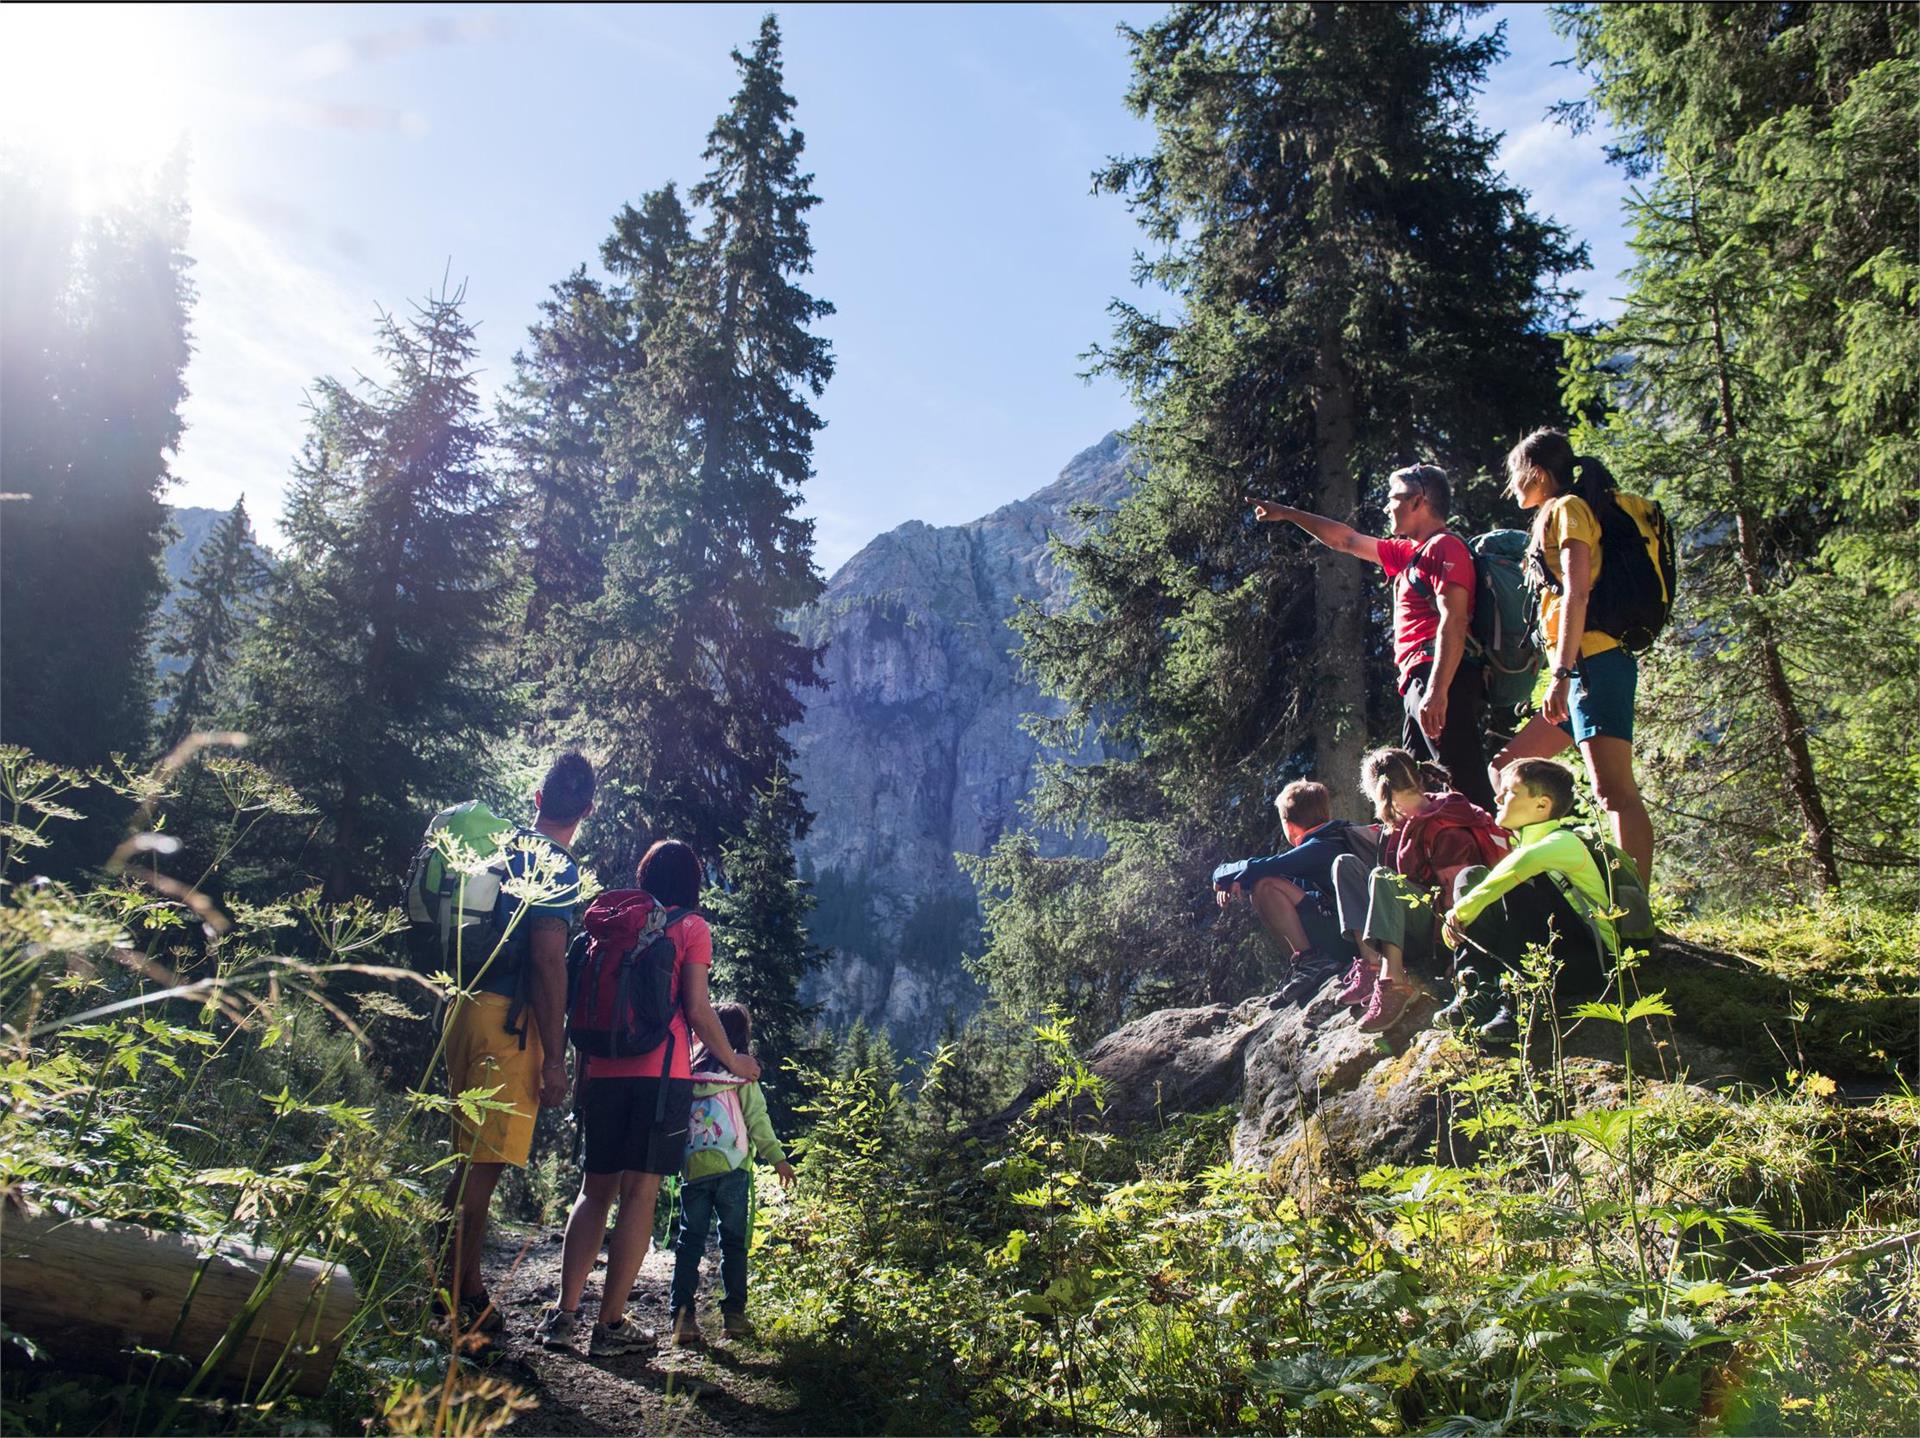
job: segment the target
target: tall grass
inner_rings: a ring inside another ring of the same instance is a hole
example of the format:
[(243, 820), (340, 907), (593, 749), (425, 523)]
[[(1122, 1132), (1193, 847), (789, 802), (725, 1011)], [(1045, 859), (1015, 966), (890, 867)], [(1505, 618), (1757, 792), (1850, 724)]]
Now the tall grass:
[[(310, 821), (312, 811), (270, 775), (233, 753), (242, 736), (198, 735), (152, 771), (82, 774), (0, 747), (0, 1086), (0, 1184), (7, 1202), (59, 1216), (121, 1220), (216, 1240), (239, 1239), (271, 1254), (257, 1291), (198, 1365), (154, 1351), (93, 1354), (84, 1380), (27, 1334), (0, 1329), (8, 1354), (0, 1380), (0, 1429), (16, 1433), (350, 1431), (371, 1423), (392, 1432), (485, 1434), (503, 1428), (528, 1397), (458, 1360), (467, 1337), (434, 1322), (431, 1295), (450, 1266), (426, 1236), (445, 1229), (441, 1200), (452, 1110), (476, 1117), (496, 1102), (493, 1089), (446, 1096), (434, 1080), (449, 980), (399, 964), (401, 915), (365, 901), (325, 904), (316, 890), (276, 891), (269, 877), (208, 896), (264, 834)], [(358, 1285), (342, 1356), (323, 1397), (294, 1396), (289, 1353), (237, 1391), (218, 1374), (270, 1290), (302, 1255), (345, 1265)], [(73, 821), (89, 797), (133, 802), (134, 829), (101, 869), (80, 883), (31, 877), (52, 825)], [(450, 860), (471, 872), (496, 856), (454, 853)], [(526, 897), (538, 901), (551, 876), (533, 876)], [(170, 872), (190, 852), (193, 874)]]

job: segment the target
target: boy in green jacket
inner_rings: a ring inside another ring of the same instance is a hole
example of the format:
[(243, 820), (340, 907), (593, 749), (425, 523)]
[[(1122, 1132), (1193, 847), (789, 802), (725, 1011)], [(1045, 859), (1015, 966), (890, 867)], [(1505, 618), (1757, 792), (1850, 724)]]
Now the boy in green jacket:
[(1503, 769), (1496, 797), (1498, 824), (1515, 835), (1515, 847), (1491, 869), (1475, 866), (1457, 875), (1455, 903), (1443, 926), (1447, 943), (1459, 952), (1456, 998), (1434, 1018), (1435, 1027), (1475, 1028), (1485, 1040), (1508, 1043), (1519, 1036), (1514, 1004), (1496, 987), (1499, 971), (1518, 971), (1528, 945), (1550, 945), (1559, 964), (1559, 984), (1566, 993), (1588, 994), (1602, 990), (1620, 949), (1606, 882), (1587, 844), (1563, 826), (1574, 800), (1574, 774), (1563, 765), (1544, 759), (1521, 759)]
[[(694, 1085), (686, 1164), (673, 1237), (676, 1260), (671, 1290), (672, 1338), (675, 1347), (695, 1347), (704, 1343), (694, 1311), (695, 1290), (710, 1228), (716, 1215), (720, 1226), (723, 1329), (729, 1338), (749, 1338), (753, 1332), (746, 1313), (751, 1158), (772, 1163), (783, 1185), (790, 1187), (796, 1176), (773, 1130), (759, 1083), (739, 1081), (723, 1069), (708, 1064), (704, 1045), (693, 1054)], [(747, 1053), (751, 1038), (751, 1017), (744, 1005), (725, 1004), (714, 1009), (735, 1052)]]

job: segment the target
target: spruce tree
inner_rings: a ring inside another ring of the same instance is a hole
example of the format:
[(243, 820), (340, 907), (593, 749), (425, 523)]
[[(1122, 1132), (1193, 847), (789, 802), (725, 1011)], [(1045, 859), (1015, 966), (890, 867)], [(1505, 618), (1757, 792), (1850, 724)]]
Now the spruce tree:
[(113, 752), (144, 753), (151, 728), (150, 626), (166, 583), (159, 564), (167, 523), (160, 497), (169, 481), (168, 457), (180, 440), (191, 299), (180, 167), (174, 164), (139, 198), (90, 216), (75, 214), (51, 183), (12, 167), (0, 179), (0, 227), (9, 273), (0, 294), (0, 507), (0, 741), (25, 746), (46, 760), (80, 766), (102, 764)]
[(247, 722), (265, 761), (323, 811), (318, 870), (330, 897), (390, 892), (433, 809), (472, 796), (487, 771), (489, 746), (512, 730), (519, 713), (506, 637), (512, 587), (507, 509), (498, 479), (484, 461), (491, 431), (479, 413), (473, 374), (474, 332), (461, 310), (465, 289), (428, 298), (407, 321), (383, 316), (379, 347), (389, 375), (351, 388), (331, 378), (318, 382), (310, 429), (282, 521), (288, 545), (263, 619), (246, 657)]
[(1581, 439), (1604, 452), (1626, 480), (1661, 493), (1688, 534), (1678, 625), (1650, 667), (1645, 726), (1654, 802), (1699, 841), (1672, 846), (1675, 878), (1726, 887), (1787, 879), (1831, 889), (1848, 875), (1911, 881), (1920, 789), (1912, 725), (1892, 719), (1920, 701), (1920, 665), (1902, 608), (1920, 578), (1912, 537), (1920, 521), (1910, 477), (1919, 461), (1920, 349), (1910, 317), (1918, 285), (1911, 242), (1920, 220), (1911, 167), (1920, 20), (1910, 6), (1571, 6), (1562, 16), (1595, 83), (1595, 101), (1621, 133), (1618, 159), (1643, 180), (1634, 208), (1636, 261), (1623, 315), (1573, 350), (1572, 398), (1615, 400), (1619, 414)]
[[(594, 850), (605, 872), (628, 873), (651, 837), (684, 837), (711, 863), (744, 831), (757, 799), (792, 755), (783, 731), (802, 716), (801, 690), (818, 682), (818, 652), (798, 642), (783, 621), (822, 589), (812, 558), (812, 524), (797, 514), (820, 421), (808, 403), (832, 374), (829, 347), (808, 328), (832, 309), (800, 288), (813, 256), (805, 216), (817, 201), (798, 162), (805, 146), (782, 86), (777, 23), (768, 16), (751, 55), (735, 54), (742, 86), (708, 138), (709, 173), (690, 193), (702, 221), (681, 241), (671, 191), (622, 216), (616, 256), (628, 265), (640, 362), (623, 366), (607, 440), (612, 494), (604, 527), (604, 573), (599, 594), (556, 619), (554, 711), (567, 717), (602, 761)], [(803, 832), (807, 813), (795, 803), (785, 811), (792, 836)]]
[(807, 886), (796, 874), (790, 838), (802, 800), (785, 771), (780, 771), (758, 802), (742, 834), (722, 852), (725, 889), (708, 891), (706, 903), (715, 920), (715, 991), (723, 998), (746, 1005), (753, 1018), (756, 1051), (771, 1078), (767, 1093), (777, 1121), (789, 1117), (799, 1096), (786, 1069), (789, 1060), (810, 1068), (822, 1057), (810, 1042), (819, 1005), (802, 1003), (799, 990), (807, 976), (819, 969), (828, 956), (810, 938), (806, 923), (814, 901)]
[(540, 684), (551, 669), (549, 619), (559, 609), (562, 624), (602, 596), (607, 546), (634, 491), (633, 469), (620, 461), (633, 442), (616, 442), (621, 433), (621, 398), (636, 387), (647, 366), (650, 337), (671, 306), (689, 236), (689, 219), (675, 187), (670, 184), (619, 211), (600, 255), (609, 279), (591, 278), (582, 266), (553, 289), (515, 362), (515, 377), (501, 412), (503, 443), (512, 462), (512, 485), (531, 586), (524, 623), (523, 672)]
[(260, 593), (271, 574), (256, 543), (243, 498), (216, 525), (197, 554), (174, 615), (172, 633), (159, 645), (162, 656), (179, 661), (179, 667), (162, 681), (162, 697), (166, 704), (160, 752), (170, 752), (194, 728), (203, 726), (219, 709), (230, 677), (230, 666), (245, 627), (253, 617)]
[[(1268, 796), (1283, 780), (1309, 773), (1348, 793), (1369, 740), (1400, 725), (1384, 665), (1387, 613), (1377, 571), (1252, 521), (1246, 496), (1271, 497), (1378, 530), (1377, 502), (1391, 469), (1421, 459), (1444, 464), (1460, 481), (1495, 466), (1519, 434), (1558, 415), (1554, 329), (1569, 313), (1557, 279), (1580, 264), (1581, 253), (1492, 168), (1497, 138), (1473, 122), (1472, 95), (1503, 48), (1499, 32), (1469, 38), (1463, 21), (1480, 7), (1317, 4), (1185, 5), (1130, 37), (1135, 54), (1130, 106), (1156, 127), (1153, 153), (1114, 162), (1096, 177), (1098, 189), (1125, 196), (1157, 252), (1137, 265), (1137, 278), (1167, 291), (1177, 309), (1168, 316), (1118, 301), (1115, 336), (1096, 364), (1129, 384), (1142, 418), (1131, 434), (1144, 471), (1139, 488), (1102, 529), (1063, 553), (1075, 576), (1074, 602), (1063, 613), (1024, 615), (1025, 657), (1043, 683), (1071, 705), (1059, 740), (1091, 726), (1118, 760), (1055, 775), (1040, 795), (1043, 818), (1089, 825), (1115, 841), (1084, 902), (1117, 913), (1131, 907), (1134, 880), (1182, 886), (1178, 875), (1273, 842)], [(1219, 996), (1252, 980), (1246, 965), (1198, 937), (1198, 913), (1169, 902), (1148, 910), (1143, 952), (1187, 994)], [(1018, 875), (987, 873), (989, 887), (1011, 893)]]

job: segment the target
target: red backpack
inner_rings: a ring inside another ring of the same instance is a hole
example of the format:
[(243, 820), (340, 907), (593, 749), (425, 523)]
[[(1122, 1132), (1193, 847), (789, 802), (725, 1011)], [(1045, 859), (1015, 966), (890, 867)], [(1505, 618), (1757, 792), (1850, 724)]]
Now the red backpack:
[(582, 929), (569, 948), (567, 1018), (569, 1040), (581, 1055), (602, 1058), (637, 1058), (666, 1043), (661, 1075), (670, 1073), (673, 1056), (671, 1022), (679, 1007), (674, 981), (676, 951), (669, 928), (692, 911), (663, 906), (644, 890), (605, 890), (592, 901), (582, 921)]
[(1444, 907), (1451, 895), (1444, 892), (1453, 872), (1473, 864), (1493, 865), (1506, 855), (1509, 843), (1490, 815), (1462, 795), (1450, 792), (1431, 796), (1438, 801), (1431, 808), (1404, 821), (1394, 835), (1393, 864), (1398, 871), (1420, 887), (1442, 887)]

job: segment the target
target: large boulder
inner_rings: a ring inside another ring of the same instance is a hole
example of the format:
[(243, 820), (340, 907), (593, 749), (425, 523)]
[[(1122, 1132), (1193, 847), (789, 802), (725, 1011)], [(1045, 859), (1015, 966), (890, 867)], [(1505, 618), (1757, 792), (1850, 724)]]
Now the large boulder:
[[(1326, 1168), (1360, 1174), (1377, 1164), (1468, 1160), (1472, 1150), (1453, 1128), (1448, 1086), (1467, 1051), (1427, 1024), (1441, 1001), (1436, 992), (1421, 992), (1392, 1027), (1380, 1034), (1361, 1033), (1357, 1013), (1334, 1002), (1342, 981), (1334, 978), (1304, 1005), (1283, 1005), (1271, 994), (1238, 1004), (1155, 1011), (1103, 1037), (1088, 1054), (1089, 1067), (1107, 1082), (1106, 1121), (1119, 1130), (1233, 1103), (1241, 1110), (1233, 1141), (1234, 1158), (1298, 1187)], [(1740, 1049), (1703, 1039), (1688, 1026), (1685, 1006), (1679, 1016), (1635, 1023), (1628, 1038), (1635, 1075), (1654, 1084), (1683, 1081), (1707, 1086), (1772, 1078), (1777, 1054), (1753, 1045)], [(1538, 1028), (1528, 1056), (1538, 1064), (1558, 1061), (1576, 1106), (1617, 1098), (1624, 1073), (1623, 1029), (1612, 1021), (1564, 1019)], [(1740, 959), (1687, 945), (1661, 945), (1629, 982), (1635, 994), (1700, 977), (1718, 985), (1764, 982), (1767, 976)], [(999, 1117), (1002, 1128), (1039, 1093), (1038, 1086)]]

